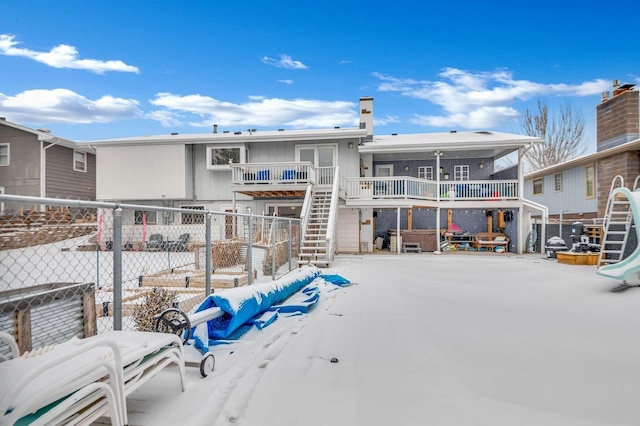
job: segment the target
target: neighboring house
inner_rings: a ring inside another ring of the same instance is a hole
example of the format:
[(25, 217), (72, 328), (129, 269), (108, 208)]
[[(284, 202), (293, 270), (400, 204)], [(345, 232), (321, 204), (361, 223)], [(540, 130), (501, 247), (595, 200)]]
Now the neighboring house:
[[(8, 121), (0, 116), (0, 193), (27, 196), (95, 200), (96, 160), (94, 151), (89, 145), (83, 145), (52, 135), (49, 130), (43, 129), (34, 130)], [(5, 209), (13, 208), (5, 205)]]
[[(531, 227), (527, 217), (545, 209), (523, 198), (522, 156), (528, 146), (544, 142), (537, 138), (488, 131), (378, 136), (373, 136), (373, 98), (361, 98), (360, 103), (360, 129), (350, 129), (219, 132), (215, 125), (211, 134), (174, 134), (95, 141), (88, 143), (97, 153), (97, 199), (165, 206), (299, 217), (303, 219), (302, 243), (316, 247), (308, 256), (317, 258), (319, 253), (373, 251), (375, 239), (390, 230), (429, 229), (435, 231), (447, 227), (451, 221), (471, 232), (504, 231), (510, 238), (509, 251), (524, 251), (524, 239)], [(495, 160), (514, 152), (518, 153), (518, 167), (494, 174)], [(161, 219), (175, 223), (185, 222), (180, 216)], [(328, 246), (318, 249), (318, 241), (326, 237)], [(316, 241), (311, 243), (305, 237), (314, 234)]]
[(611, 98), (608, 92), (603, 93), (602, 101), (596, 108), (597, 151), (529, 174), (525, 176), (525, 197), (548, 207), (550, 217), (557, 218), (561, 216), (566, 219), (600, 219), (604, 217), (613, 178), (619, 175), (623, 177), (625, 185), (631, 189), (637, 176), (640, 176), (640, 127), (639, 96), (633, 84), (620, 85), (616, 80)]

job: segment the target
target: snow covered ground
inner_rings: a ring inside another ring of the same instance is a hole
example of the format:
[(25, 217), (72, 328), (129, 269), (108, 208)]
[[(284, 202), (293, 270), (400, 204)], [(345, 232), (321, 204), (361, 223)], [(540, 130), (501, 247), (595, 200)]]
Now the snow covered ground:
[[(608, 291), (618, 283), (596, 275), (594, 266), (565, 265), (536, 255), (436, 254), (340, 256), (325, 273), (337, 273), (355, 282), (350, 287), (323, 286), (320, 303), (306, 315), (281, 318), (261, 332), (254, 328), (235, 344), (211, 347), (217, 361), (214, 373), (203, 379), (197, 368), (187, 368), (187, 390), (181, 393), (176, 370), (163, 372), (127, 399), (131, 425), (238, 425), (249, 426), (318, 425), (345, 426), (364, 425), (474, 425), (507, 426), (640, 425), (640, 288), (618, 293)], [(189, 356), (197, 361), (199, 353), (194, 350)]]

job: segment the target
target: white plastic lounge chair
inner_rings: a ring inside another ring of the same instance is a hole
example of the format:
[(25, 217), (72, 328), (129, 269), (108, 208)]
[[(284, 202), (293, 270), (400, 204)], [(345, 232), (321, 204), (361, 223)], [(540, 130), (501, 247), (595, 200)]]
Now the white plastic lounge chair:
[[(79, 345), (62, 344), (43, 348), (10, 359), (0, 363), (0, 424), (12, 425), (17, 422), (35, 425), (48, 425), (65, 424), (88, 425), (105, 415), (109, 415), (113, 425), (123, 425), (126, 421), (123, 369), (120, 351), (117, 345), (111, 341), (102, 340)], [(18, 351), (13, 337), (5, 332), (0, 337), (8, 343)]]
[(82, 339), (78, 339), (74, 342), (81, 344), (85, 342), (102, 341), (111, 341), (116, 342), (121, 352), (123, 367), (125, 396), (129, 395), (157, 373), (166, 367), (175, 364), (178, 368), (181, 390), (185, 391), (185, 369), (183, 345), (181, 339), (176, 335), (163, 333), (134, 331), (113, 331)]
[[(129, 331), (114, 331), (83, 339), (74, 338), (64, 343), (36, 352), (35, 356), (22, 356), (0, 364), (0, 412), (7, 415), (7, 424), (11, 424), (33, 411), (41, 410), (53, 403), (57, 405), (54, 413), (40, 413), (42, 421), (36, 424), (49, 424), (66, 423), (71, 417), (74, 424), (88, 425), (105, 414), (109, 414), (114, 425), (127, 424), (126, 397), (167, 366), (174, 364), (178, 366), (181, 388), (185, 390), (183, 345), (179, 337), (171, 334)], [(13, 394), (26, 386), (29, 392)], [(5, 372), (8, 376), (15, 375), (12, 380), (4, 381)], [(5, 425), (5, 417), (0, 417), (0, 424)], [(91, 407), (92, 411), (85, 415), (86, 407)], [(80, 419), (79, 412), (85, 416)], [(26, 374), (27, 379), (20, 378)]]

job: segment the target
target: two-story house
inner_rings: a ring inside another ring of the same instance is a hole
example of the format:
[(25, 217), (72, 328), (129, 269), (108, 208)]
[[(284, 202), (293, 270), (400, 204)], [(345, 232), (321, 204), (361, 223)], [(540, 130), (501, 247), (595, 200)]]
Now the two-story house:
[[(54, 135), (47, 129), (34, 130), (8, 121), (0, 116), (0, 192), (14, 195), (95, 200), (96, 158), (92, 148)], [(5, 206), (1, 209), (15, 209), (16, 206)]]
[[(507, 232), (510, 238), (509, 251), (520, 252), (524, 251), (524, 238), (530, 230), (529, 215), (545, 211), (542, 207), (525, 199), (522, 192), (522, 159), (527, 148), (543, 141), (537, 138), (488, 131), (378, 136), (373, 135), (373, 98), (361, 98), (360, 103), (360, 128), (332, 129), (220, 132), (215, 124), (210, 134), (173, 134), (95, 141), (89, 143), (97, 152), (97, 199), (102, 200), (247, 213), (301, 217), (303, 222), (301, 257), (320, 258), (335, 252), (371, 252), (378, 235), (391, 230), (431, 229), (439, 242), (441, 230), (453, 222), (468, 231)], [(515, 152), (518, 156), (518, 167), (498, 173), (494, 171), (495, 160)], [(180, 216), (168, 219), (180, 223)], [(440, 249), (437, 242), (430, 250)]]

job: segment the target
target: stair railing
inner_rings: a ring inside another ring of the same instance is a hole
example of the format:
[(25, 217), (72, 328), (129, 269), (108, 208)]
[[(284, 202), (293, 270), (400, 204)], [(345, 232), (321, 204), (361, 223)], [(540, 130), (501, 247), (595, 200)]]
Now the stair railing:
[(309, 184), (306, 191), (303, 203), (301, 210), (301, 217), (300, 236), (299, 240), (301, 246), (305, 239), (307, 228), (308, 221), (310, 213), (311, 207), (311, 202), (313, 189), (313, 185)]
[(335, 167), (332, 189), (326, 236), (327, 257), (327, 261), (332, 261), (334, 256), (334, 248), (335, 240), (334, 236), (335, 232), (335, 223), (337, 215), (339, 188), (339, 167)]

